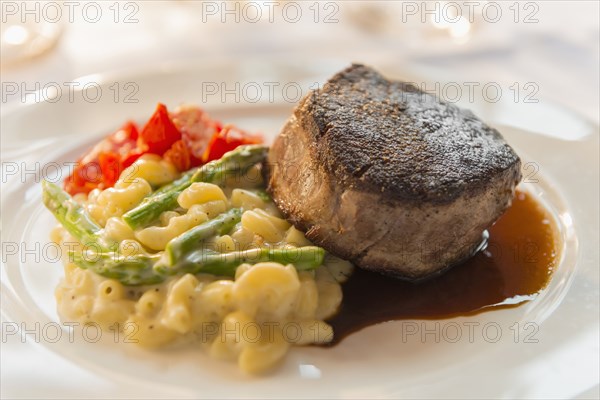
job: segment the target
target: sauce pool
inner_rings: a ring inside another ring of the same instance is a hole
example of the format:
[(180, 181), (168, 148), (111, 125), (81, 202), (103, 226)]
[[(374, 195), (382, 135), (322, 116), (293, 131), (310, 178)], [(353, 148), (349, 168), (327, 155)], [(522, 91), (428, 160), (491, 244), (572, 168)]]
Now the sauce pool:
[(347, 282), (342, 285), (343, 299), (339, 312), (328, 322), (334, 329), (333, 346), (350, 334), (370, 325), (393, 320), (416, 319), (437, 319), (468, 315), (491, 309), (512, 307), (534, 298), (548, 283), (559, 259), (559, 248), (557, 228), (549, 212), (529, 192), (517, 191), (511, 206), (489, 230), (489, 239), (486, 250), (481, 251), (465, 262), (454, 267), (439, 277), (420, 283), (406, 282), (357, 268)]

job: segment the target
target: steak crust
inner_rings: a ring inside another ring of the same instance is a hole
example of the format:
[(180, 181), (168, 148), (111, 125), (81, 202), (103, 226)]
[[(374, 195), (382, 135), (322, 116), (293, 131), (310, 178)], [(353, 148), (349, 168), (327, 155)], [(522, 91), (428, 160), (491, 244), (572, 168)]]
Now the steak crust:
[(429, 277), (471, 256), (482, 241), (482, 233), (510, 206), (515, 187), (521, 179), (520, 159), (498, 132), (481, 121), (471, 112), (440, 100), (408, 83), (388, 80), (370, 67), (354, 64), (331, 78), (321, 89), (310, 92), (299, 104), (271, 148), (265, 170), (269, 191), (278, 207), (290, 222), (306, 233), (308, 238), (325, 249), (366, 269), (413, 280)]

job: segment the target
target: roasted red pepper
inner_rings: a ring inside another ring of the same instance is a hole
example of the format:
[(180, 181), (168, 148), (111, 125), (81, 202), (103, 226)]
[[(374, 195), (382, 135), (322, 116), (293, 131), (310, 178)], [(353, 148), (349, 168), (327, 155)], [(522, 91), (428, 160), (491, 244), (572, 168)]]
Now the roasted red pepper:
[(220, 131), (215, 133), (211, 139), (202, 158), (203, 163), (218, 159), (220, 159), (225, 153), (234, 149), (241, 145), (262, 143), (262, 137), (255, 135), (251, 135), (239, 129), (232, 125), (225, 125)]
[(138, 135), (138, 131), (134, 122), (127, 122), (123, 127), (100, 142), (79, 160), (71, 175), (66, 179), (64, 184), (65, 190), (71, 194), (82, 193), (87, 193), (96, 188), (103, 189), (113, 186), (123, 169), (130, 165), (133, 161), (127, 163), (123, 162), (136, 150)]
[(123, 127), (100, 142), (78, 161), (78, 165), (64, 183), (65, 188), (70, 194), (87, 193), (96, 188), (105, 189), (114, 185), (123, 171), (145, 153), (156, 154), (171, 162), (180, 172), (222, 157), (224, 153), (232, 150), (241, 145), (261, 143), (262, 137), (255, 135), (251, 135), (231, 125), (222, 126), (221, 122), (213, 120), (202, 110), (196, 107), (184, 107), (171, 116), (164, 104), (159, 103), (153, 115), (140, 132), (134, 122), (127, 122)]
[(170, 118), (166, 106), (163, 104), (159, 103), (154, 114), (143, 128), (139, 136), (137, 143), (140, 150), (159, 155), (163, 155), (176, 142), (181, 139), (181, 134)]
[(168, 161), (175, 165), (176, 168), (180, 171), (184, 171), (188, 170), (191, 166), (190, 153), (188, 149), (183, 140), (179, 140), (172, 145), (170, 149), (165, 152), (163, 158)]
[(105, 153), (100, 153), (98, 157), (99, 164), (102, 176), (103, 184), (107, 187), (112, 187), (117, 181), (122, 170), (122, 166), (120, 158), (118, 154), (111, 152)]

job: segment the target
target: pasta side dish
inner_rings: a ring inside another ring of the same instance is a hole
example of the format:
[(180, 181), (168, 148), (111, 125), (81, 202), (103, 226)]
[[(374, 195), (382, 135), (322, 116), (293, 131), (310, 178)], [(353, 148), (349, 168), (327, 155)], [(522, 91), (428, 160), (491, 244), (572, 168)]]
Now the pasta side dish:
[(154, 113), (142, 128), (131, 120), (98, 143), (78, 160), (77, 166), (64, 182), (64, 190), (50, 182), (43, 182), (43, 202), (61, 224), (51, 234), (52, 240), (61, 245), (65, 256), (64, 278), (56, 290), (59, 316), (64, 321), (92, 324), (114, 331), (119, 328), (130, 341), (146, 347), (159, 347), (182, 342), (192, 342), (203, 347), (215, 358), (236, 360), (243, 372), (262, 373), (282, 360), (290, 346), (328, 343), (332, 338), (332, 328), (324, 321), (337, 311), (342, 298), (340, 284), (352, 273), (352, 265), (316, 247), (282, 217), (264, 187), (260, 168), (269, 148), (262, 145), (262, 137), (213, 119), (197, 105), (182, 105), (171, 112), (160, 102)]
[(187, 340), (205, 348), (212, 358), (236, 360), (240, 368), (247, 373), (259, 373), (267, 370), (283, 359), (291, 345), (325, 344), (333, 338), (332, 328), (324, 321), (335, 313), (342, 300), (341, 284), (351, 273), (352, 265), (327, 253), (310, 243), (303, 234), (283, 219), (265, 190), (260, 170), (267, 148), (260, 145), (245, 145), (227, 153), (220, 159), (180, 174), (172, 163), (156, 155), (144, 154), (121, 173), (114, 186), (103, 190), (98, 188), (71, 196), (55, 185), (44, 181), (43, 201), (61, 224), (52, 231), (52, 240), (60, 244), (68, 256), (64, 265), (65, 277), (55, 291), (61, 320), (97, 324), (104, 329), (127, 329), (128, 336), (141, 346), (159, 347)]

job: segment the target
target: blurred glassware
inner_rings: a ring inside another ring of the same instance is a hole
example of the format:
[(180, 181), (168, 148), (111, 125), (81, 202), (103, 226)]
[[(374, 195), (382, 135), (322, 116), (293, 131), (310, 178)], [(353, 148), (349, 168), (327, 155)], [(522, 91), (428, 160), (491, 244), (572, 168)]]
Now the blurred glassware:
[(62, 14), (59, 2), (52, 2), (53, 10), (48, 7), (49, 1), (38, 1), (34, 2), (2, 2), (2, 14), (0, 22), (0, 65), (4, 67), (16, 64), (47, 52), (56, 45), (63, 29)]
[(403, 37), (405, 46), (410, 47), (422, 46), (423, 44), (445, 46), (450, 45), (462, 45), (472, 39), (475, 28), (480, 24), (482, 17), (481, 8), (485, 1), (479, 2), (480, 8), (472, 8), (455, 2), (439, 1), (429, 3), (423, 2), (398, 2), (373, 1), (369, 2), (352, 2), (342, 3), (341, 9), (349, 19), (357, 28), (382, 37), (396, 38)]

